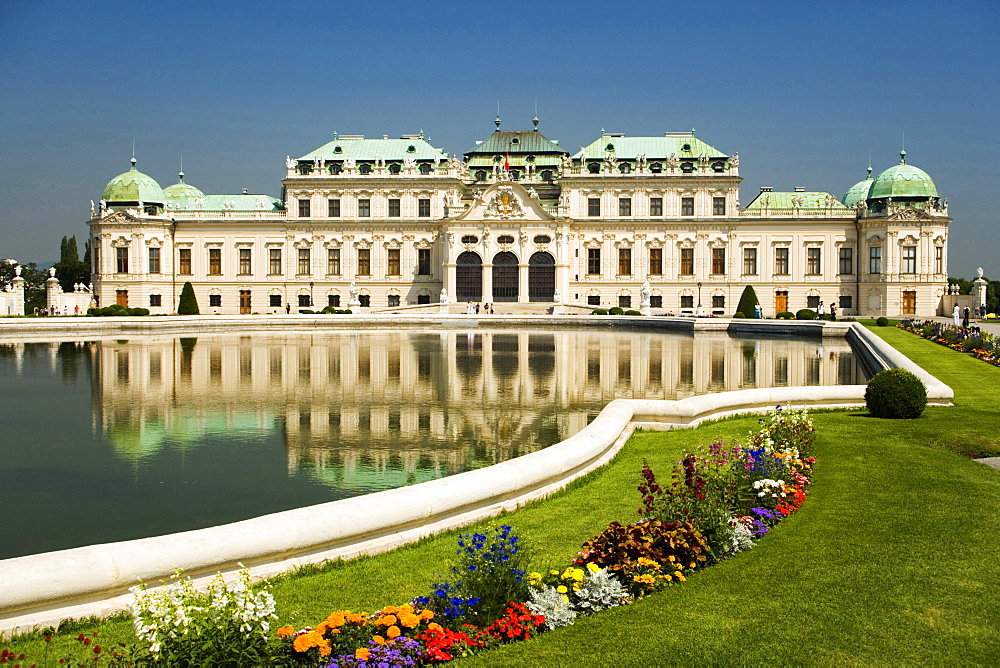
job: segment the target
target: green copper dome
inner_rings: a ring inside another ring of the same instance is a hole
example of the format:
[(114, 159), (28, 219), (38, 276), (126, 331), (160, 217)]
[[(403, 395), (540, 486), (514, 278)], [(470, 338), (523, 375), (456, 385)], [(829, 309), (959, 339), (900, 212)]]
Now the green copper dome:
[(900, 151), (901, 158), (900, 163), (887, 169), (877, 176), (872, 183), (868, 195), (868, 199), (887, 198), (923, 198), (938, 197), (936, 186), (927, 173), (920, 169), (905, 163), (905, 151)]
[(163, 189), (163, 193), (167, 200), (175, 200), (187, 198), (199, 198), (204, 197), (204, 193), (199, 189), (184, 182), (184, 175), (181, 171), (179, 174), (179, 182)]
[(843, 204), (848, 207), (855, 207), (858, 202), (868, 197), (868, 194), (873, 181), (871, 174), (871, 167), (869, 167), (866, 179), (860, 181), (851, 187), (844, 196), (842, 200)]
[(136, 170), (135, 166), (136, 162), (133, 157), (131, 170), (113, 178), (107, 185), (103, 192), (102, 197), (108, 204), (140, 202), (160, 204), (164, 203), (164, 193), (157, 182), (150, 177)]

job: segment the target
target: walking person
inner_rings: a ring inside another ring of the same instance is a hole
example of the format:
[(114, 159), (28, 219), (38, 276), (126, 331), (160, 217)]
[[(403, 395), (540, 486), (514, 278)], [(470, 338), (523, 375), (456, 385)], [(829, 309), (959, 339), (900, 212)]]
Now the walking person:
[(960, 308), (956, 302), (953, 311), (953, 322), (956, 327), (960, 325)]
[(964, 310), (964, 316), (962, 322), (962, 326), (964, 329), (968, 329), (969, 325), (970, 314), (970, 310), (967, 306)]
[(821, 319), (821, 321), (824, 317), (824, 305), (822, 300), (820, 300), (817, 311), (817, 319)]
[(833, 321), (837, 321), (837, 305), (835, 302), (830, 304), (831, 320)]

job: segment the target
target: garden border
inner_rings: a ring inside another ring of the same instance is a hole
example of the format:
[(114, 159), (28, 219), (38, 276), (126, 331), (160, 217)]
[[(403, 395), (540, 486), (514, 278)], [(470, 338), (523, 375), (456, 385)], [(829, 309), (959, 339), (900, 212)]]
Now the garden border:
[[(126, 608), (131, 596), (127, 590), (139, 580), (151, 583), (168, 579), (179, 567), (201, 586), (217, 572), (233, 574), (245, 563), (255, 578), (270, 577), (306, 564), (378, 553), (521, 506), (557, 491), (573, 480), (609, 462), (638, 426), (658, 429), (693, 428), (705, 420), (766, 411), (778, 404), (817, 408), (863, 407), (865, 385), (752, 389), (703, 395), (674, 401), (642, 400), (613, 400), (592, 423), (568, 439), (544, 449), (496, 465), (410, 486), (266, 515), (234, 523), (168, 535), (63, 550), (0, 561), (0, 634), (19, 633), (57, 624), (63, 619), (110, 614)], [(415, 324), (446, 326), (614, 326), (763, 333), (790, 336), (846, 336), (869, 371), (898, 366), (914, 372), (928, 387), (928, 404), (950, 405), (953, 391), (858, 323), (634, 318), (587, 316), (475, 318), (447, 317), (336, 317), (338, 326), (355, 327), (363, 321), (368, 329)], [(108, 327), (110, 318), (76, 320), (70, 329), (75, 337), (127, 334), (231, 331), (234, 319), (247, 331), (247, 318), (206, 317), (169, 325), (166, 318), (121, 319), (139, 327)], [(26, 337), (67, 335), (65, 330), (47, 327), (18, 327)], [(304, 327), (303, 317), (266, 318), (284, 330)], [(79, 325), (100, 322), (102, 332), (80, 331)], [(330, 326), (330, 316), (309, 320), (312, 327)], [(0, 336), (11, 330), (0, 326)]]

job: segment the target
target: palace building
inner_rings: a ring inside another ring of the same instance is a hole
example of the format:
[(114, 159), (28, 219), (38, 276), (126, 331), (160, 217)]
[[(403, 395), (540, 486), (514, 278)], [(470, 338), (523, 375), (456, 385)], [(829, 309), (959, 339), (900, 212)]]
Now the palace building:
[(720, 151), (687, 131), (642, 138), (607, 132), (573, 155), (537, 130), (501, 130), (498, 117), (495, 131), (459, 157), (434, 146), (422, 133), (394, 139), (334, 134), (332, 140), (299, 158), (287, 157), (281, 198), (252, 194), (206, 194), (183, 179), (165, 188), (133, 167), (110, 181), (90, 219), (94, 291), (99, 303), (147, 307), (153, 313), (175, 313), (183, 283), (192, 282), (202, 313), (268, 313), (332, 307), (376, 312), (443, 303), (489, 302), (509, 311), (526, 302), (584, 308), (620, 306), (655, 314), (732, 316), (745, 285), (753, 285), (765, 316), (835, 303), (841, 316), (935, 315), (948, 286), (947, 241), (950, 218), (931, 178), (900, 155), (899, 163), (852, 186), (842, 200), (829, 192), (799, 188), (783, 193), (765, 187), (744, 207), (740, 202), (739, 156)]

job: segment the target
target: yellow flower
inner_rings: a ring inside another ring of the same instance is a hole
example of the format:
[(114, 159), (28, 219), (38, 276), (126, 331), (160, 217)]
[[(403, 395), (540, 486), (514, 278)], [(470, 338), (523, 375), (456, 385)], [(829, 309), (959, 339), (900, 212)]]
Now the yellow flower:
[(645, 566), (654, 566), (658, 563), (646, 557), (640, 557), (637, 561), (638, 565)]
[(386, 639), (382, 636), (378, 635), (374, 635), (376, 636), (373, 636), (373, 640), (376, 644), (381, 645), (385, 645), (386, 643)]
[(562, 597), (564, 602), (569, 602), (569, 598), (567, 595), (563, 595), (563, 597)]
[(393, 614), (388, 614), (383, 616), (376, 620), (375, 624), (378, 625), (390, 626), (396, 624), (397, 619)]
[(676, 557), (673, 555), (671, 555), (667, 558), (672, 562), (676, 562)]
[(686, 579), (683, 575), (678, 573), (677, 576), (680, 581), (686, 581)]
[(364, 661), (368, 661), (370, 657), (370, 651), (365, 648), (358, 648), (355, 653), (355, 658)]
[(443, 629), (440, 624), (436, 623), (437, 622), (433, 622), (428, 625), (427, 629), (430, 631), (442, 631)]
[(557, 587), (557, 592), (563, 594), (567, 594), (568, 590), (566, 586), (560, 585), (561, 586)]
[(587, 567), (590, 572), (595, 573), (599, 571), (600, 567), (593, 563), (589, 563), (588, 562)]
[(666, 574), (662, 576), (662, 578), (668, 581), (672, 581), (672, 577), (668, 574)]
[(559, 575), (559, 572), (560, 571), (552, 569), (554, 570), (550, 570), (550, 574), (553, 575)]

